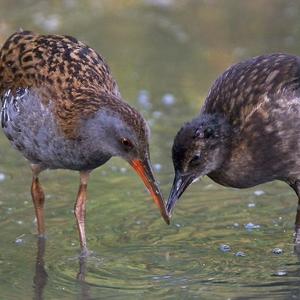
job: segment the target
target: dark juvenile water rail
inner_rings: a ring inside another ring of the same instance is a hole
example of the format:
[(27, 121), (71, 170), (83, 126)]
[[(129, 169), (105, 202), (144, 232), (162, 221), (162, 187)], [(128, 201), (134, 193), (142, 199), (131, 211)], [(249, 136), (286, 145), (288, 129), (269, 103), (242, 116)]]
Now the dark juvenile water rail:
[[(175, 136), (172, 151), (172, 156), (175, 173), (174, 179), (167, 205), (168, 214), (171, 214), (177, 201), (188, 187), (196, 180), (206, 175), (216, 182), (226, 187), (241, 188), (248, 188), (276, 180), (280, 180), (288, 184), (295, 192), (298, 197), (298, 205), (300, 205), (300, 162), (298, 153), (300, 149), (299, 137), (300, 133), (299, 128), (300, 104), (299, 100), (300, 90), (300, 57), (281, 53), (257, 56), (243, 61), (232, 66), (217, 78), (210, 90), (198, 116), (183, 125)], [(300, 211), (297, 207), (295, 226), (295, 243), (300, 242)], [(245, 227), (251, 230), (259, 227), (259, 225), (250, 223)]]

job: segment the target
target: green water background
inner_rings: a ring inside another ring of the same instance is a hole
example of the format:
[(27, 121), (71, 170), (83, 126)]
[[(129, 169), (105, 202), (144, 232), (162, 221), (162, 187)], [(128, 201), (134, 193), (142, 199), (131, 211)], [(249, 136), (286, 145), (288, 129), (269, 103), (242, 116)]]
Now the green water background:
[[(247, 299), (283, 299), (300, 298), (300, 273), (299, 260), (292, 243), (293, 226), (297, 203), (295, 193), (283, 183), (275, 182), (244, 190), (224, 188), (206, 178), (190, 187), (178, 204), (170, 226), (165, 225), (141, 182), (125, 162), (115, 158), (93, 172), (89, 186), (89, 198), (87, 210), (87, 231), (89, 247), (95, 252), (80, 268), (78, 238), (72, 211), (78, 187), (78, 174), (63, 170), (44, 172), (41, 177), (46, 193), (46, 215), (47, 237), (45, 255), (37, 244), (34, 213), (30, 197), (31, 172), (22, 156), (10, 147), (4, 135), (0, 132), (0, 299)], [(174, 135), (182, 124), (197, 114), (214, 79), (230, 65), (245, 58), (265, 53), (280, 52), (300, 54), (300, 3), (296, 1), (260, 0), (249, 1), (179, 0), (82, 1), (70, 0), (58, 1), (0, 0), (0, 44), (19, 27), (42, 33), (58, 33), (72, 35), (89, 44), (103, 54), (110, 66), (125, 99), (140, 110), (151, 125), (151, 156), (163, 193), (167, 196), (173, 179), (170, 149)], [(222, 252), (219, 247), (224, 244), (230, 246), (231, 252)], [(281, 248), (284, 252), (279, 256), (272, 252), (274, 248)], [(249, 222), (258, 228), (251, 230), (244, 228)], [(243, 252), (246, 256), (236, 256), (236, 252)], [(80, 269), (82, 280), (76, 279)]]

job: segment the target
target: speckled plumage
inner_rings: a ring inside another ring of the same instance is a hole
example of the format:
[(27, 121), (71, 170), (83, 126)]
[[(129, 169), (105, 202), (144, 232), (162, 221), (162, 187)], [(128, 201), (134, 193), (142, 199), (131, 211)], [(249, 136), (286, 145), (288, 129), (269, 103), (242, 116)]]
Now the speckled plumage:
[(61, 168), (81, 171), (81, 182), (75, 212), (78, 224), (82, 249), (86, 248), (84, 229), (84, 207), (86, 199), (86, 189), (89, 172), (103, 164), (113, 156), (120, 156), (130, 163), (140, 176), (148, 188), (166, 221), (168, 220), (161, 194), (152, 172), (148, 145), (149, 129), (144, 119), (138, 111), (122, 100), (117, 84), (102, 56), (83, 43), (70, 36), (48, 35), (38, 35), (28, 31), (21, 31), (13, 34), (4, 44), (0, 52), (0, 96), (2, 104), (1, 115), (1, 127), (13, 146), (19, 150), (31, 163), (33, 174), (32, 194), (38, 220), (38, 230), (40, 234), (44, 234), (44, 224), (42, 215), (44, 199), (43, 192), (38, 180), (38, 174), (43, 170), (48, 168), (52, 169)]
[[(299, 196), (300, 168), (300, 57), (284, 54), (272, 54), (252, 58), (232, 66), (223, 73), (214, 83), (207, 97), (198, 117), (183, 126), (175, 138), (173, 148), (173, 159), (176, 176), (167, 206), (170, 213), (176, 201), (193, 180), (201, 176), (207, 175), (216, 182), (226, 186), (245, 188), (277, 179), (287, 182)], [(300, 226), (300, 215), (297, 213), (296, 228)]]
[[(53, 105), (52, 109), (57, 117), (57, 121), (66, 135), (70, 137), (76, 137), (76, 126), (79, 114), (88, 114), (99, 109), (99, 98), (95, 97), (102, 93), (109, 94), (119, 97), (120, 95), (117, 85), (111, 74), (109, 67), (101, 56), (88, 46), (72, 37), (67, 36), (49, 35), (37, 35), (28, 31), (24, 31), (15, 33), (6, 41), (1, 50), (0, 55), (0, 95), (5, 93), (9, 89), (14, 92), (21, 87), (30, 89), (38, 93), (43, 104), (48, 105), (50, 101)], [(85, 105), (86, 99), (89, 99), (89, 105)]]
[(276, 179), (293, 182), (300, 176), (300, 58), (295, 56), (282, 54), (275, 54), (257, 57), (238, 64), (228, 69), (213, 85), (202, 109), (200, 114), (217, 114), (223, 117), (228, 123), (232, 132), (230, 142), (228, 154), (219, 172), (213, 172), (210, 176), (221, 184), (239, 187), (248, 187)]

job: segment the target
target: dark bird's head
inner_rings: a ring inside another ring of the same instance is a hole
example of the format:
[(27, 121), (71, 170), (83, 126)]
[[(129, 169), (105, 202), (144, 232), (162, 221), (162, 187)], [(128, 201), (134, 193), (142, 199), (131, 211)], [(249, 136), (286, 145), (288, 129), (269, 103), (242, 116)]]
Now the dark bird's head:
[(230, 126), (224, 118), (218, 115), (203, 114), (186, 124), (180, 129), (175, 138), (172, 150), (172, 156), (175, 174), (175, 176), (167, 204), (167, 210), (169, 215), (171, 216), (172, 211), (175, 206), (176, 202), (191, 183), (200, 177), (208, 174), (218, 169), (224, 161), (228, 153), (228, 148), (230, 133)]
[(150, 130), (145, 120), (138, 111), (125, 102), (113, 96), (102, 97), (101, 108), (94, 116), (88, 120), (85, 127), (89, 133), (89, 148), (94, 147), (96, 152), (104, 153), (107, 161), (112, 156), (117, 156), (122, 158), (129, 163), (140, 177), (149, 191), (154, 201), (159, 208), (162, 216), (168, 225), (169, 219), (159, 186), (154, 176), (150, 159), (149, 144)]

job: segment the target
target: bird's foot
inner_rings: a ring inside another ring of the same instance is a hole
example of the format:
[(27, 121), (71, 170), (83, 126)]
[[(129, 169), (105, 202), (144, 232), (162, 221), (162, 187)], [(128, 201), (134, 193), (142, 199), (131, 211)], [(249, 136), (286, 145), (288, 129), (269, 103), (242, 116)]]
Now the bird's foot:
[(299, 245), (300, 245), (300, 226), (298, 225), (295, 226), (294, 239), (294, 244)]
[(47, 238), (46, 234), (37, 234), (38, 241), (39, 240), (47, 240)]
[(76, 276), (77, 280), (81, 281), (85, 281), (86, 271), (86, 267), (87, 257), (84, 257), (80, 256), (79, 259), (79, 271)]
[(81, 252), (79, 256), (80, 258), (84, 258), (90, 256), (92, 253), (92, 251), (89, 251), (87, 247), (83, 247), (81, 250)]

